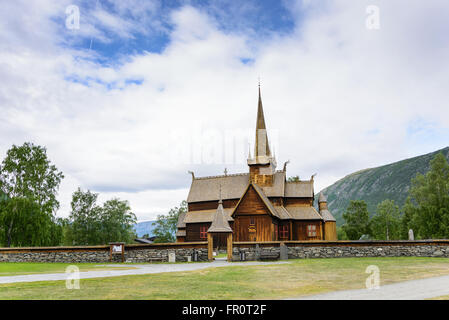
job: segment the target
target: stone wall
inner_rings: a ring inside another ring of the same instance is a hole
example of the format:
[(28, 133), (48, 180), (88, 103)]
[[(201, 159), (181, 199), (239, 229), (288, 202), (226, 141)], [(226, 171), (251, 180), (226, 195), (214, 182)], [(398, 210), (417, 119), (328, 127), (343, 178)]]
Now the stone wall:
[[(106, 263), (110, 262), (110, 246), (87, 246), (83, 247), (62, 247), (22, 248), (0, 248), (0, 262), (49, 262), (72, 263)], [(188, 261), (189, 255), (193, 262), (193, 254), (196, 253), (197, 261), (207, 261), (207, 242), (197, 242), (195, 243), (150, 244), (133, 244), (125, 246), (125, 262), (141, 263), (158, 261), (167, 262), (170, 252), (175, 253), (176, 262), (183, 262)], [(112, 256), (114, 262), (121, 262), (121, 254)]]
[(175, 254), (176, 262), (187, 262), (189, 256), (193, 262), (193, 258), (194, 252), (196, 252), (197, 257), (197, 261), (208, 261), (207, 242), (205, 246), (189, 247), (187, 245), (178, 248), (174, 247), (169, 248), (153, 247), (139, 247), (131, 249), (129, 247), (125, 252), (126, 261), (128, 262), (139, 263), (153, 261), (169, 261), (168, 257), (170, 252), (174, 252)]
[(241, 261), (241, 252), (245, 253), (245, 260), (255, 260), (275, 258), (276, 254), (279, 258), (287, 259), (310, 258), (327, 258), (350, 257), (398, 257), (402, 256), (425, 257), (449, 257), (449, 240), (424, 240), (420, 241), (321, 241), (316, 241), (310, 242), (296, 241), (255, 243), (241, 242), (234, 243), (233, 252), (233, 261)]
[[(240, 261), (242, 251), (246, 261), (268, 259), (326, 258), (351, 257), (395, 257), (404, 256), (427, 257), (449, 257), (449, 240), (420, 240), (416, 241), (308, 241), (264, 242), (233, 242), (233, 261)], [(110, 246), (86, 246), (84, 247), (60, 247), (38, 248), (0, 248), (0, 262), (50, 262), (73, 263), (110, 263)], [(207, 242), (192, 242), (190, 243), (153, 244), (134, 244), (125, 246), (125, 261), (135, 263), (156, 262), (154, 261), (169, 262), (169, 253), (175, 253), (175, 262), (185, 262), (196, 253), (197, 261), (208, 261)], [(113, 262), (121, 262), (121, 255), (113, 255)]]

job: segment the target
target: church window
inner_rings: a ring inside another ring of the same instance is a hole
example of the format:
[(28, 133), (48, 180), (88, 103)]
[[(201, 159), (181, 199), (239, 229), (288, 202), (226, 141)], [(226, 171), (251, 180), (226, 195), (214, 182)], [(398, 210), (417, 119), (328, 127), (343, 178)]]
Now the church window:
[(316, 237), (317, 233), (316, 229), (316, 225), (308, 225), (307, 229), (308, 237)]
[(207, 237), (207, 227), (205, 226), (201, 226), (200, 229), (200, 238), (202, 239), (206, 239)]
[(289, 229), (288, 230), (288, 225), (280, 225), (279, 228), (279, 237), (282, 239), (288, 239)]

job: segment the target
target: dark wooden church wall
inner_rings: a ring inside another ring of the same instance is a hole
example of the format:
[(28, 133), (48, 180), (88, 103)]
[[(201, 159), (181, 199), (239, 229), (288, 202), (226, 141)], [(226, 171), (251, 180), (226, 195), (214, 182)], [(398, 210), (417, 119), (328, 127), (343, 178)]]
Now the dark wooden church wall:
[(234, 215), (234, 235), (235, 241), (273, 241), (275, 232), (273, 221), (273, 219), (266, 206), (252, 186), (250, 187), (239, 204)]
[[(293, 240), (321, 240), (322, 238), (322, 232), (321, 227), (322, 223), (321, 221), (311, 220), (306, 220), (304, 221), (294, 221), (293, 224)], [(308, 237), (307, 227), (310, 225), (315, 225), (316, 227), (316, 236), (312, 237)]]
[(264, 215), (269, 213), (267, 208), (257, 193), (252, 186), (248, 190), (248, 191), (244, 196), (239, 205), (234, 215), (253, 215), (260, 214)]
[(308, 205), (312, 206), (313, 204), (313, 199), (311, 198), (284, 198), (284, 205), (287, 206), (299, 206)]
[(187, 224), (186, 225), (186, 237), (185, 241), (187, 242), (202, 241), (207, 241), (207, 236), (206, 234), (206, 238), (201, 238), (200, 235), (201, 227), (206, 227), (206, 230), (210, 227), (211, 223), (189, 223)]
[[(212, 210), (212, 209), (216, 210), (218, 206), (218, 201), (204, 201), (202, 202), (196, 202), (188, 203), (188, 209), (189, 211), (208, 210)], [(239, 200), (240, 199), (226, 199), (228, 200), (223, 200), (223, 207), (226, 208), (231, 208), (235, 207)]]
[[(274, 241), (274, 229), (273, 220), (270, 216), (266, 215), (257, 215), (251, 216), (239, 216), (235, 218), (234, 223), (234, 235), (235, 241)], [(250, 232), (250, 230), (254, 230), (256, 232)]]

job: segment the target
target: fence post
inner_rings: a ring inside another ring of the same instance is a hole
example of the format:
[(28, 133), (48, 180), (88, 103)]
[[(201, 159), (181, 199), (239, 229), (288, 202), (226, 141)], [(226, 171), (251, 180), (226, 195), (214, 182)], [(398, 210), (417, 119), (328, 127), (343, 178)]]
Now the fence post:
[(232, 233), (229, 233), (227, 236), (227, 261), (230, 262), (232, 261), (233, 252)]
[(207, 234), (208, 244), (208, 259), (209, 261), (213, 261), (213, 237), (211, 233), (209, 233)]

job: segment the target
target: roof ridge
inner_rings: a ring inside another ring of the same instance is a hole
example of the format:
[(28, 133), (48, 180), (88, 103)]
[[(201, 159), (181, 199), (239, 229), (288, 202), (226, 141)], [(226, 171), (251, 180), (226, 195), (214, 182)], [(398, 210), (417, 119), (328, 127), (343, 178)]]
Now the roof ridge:
[(237, 173), (235, 174), (220, 175), (212, 176), (196, 177), (195, 176), (195, 180), (202, 180), (214, 178), (228, 177), (233, 176), (244, 176), (249, 174), (247, 173)]

